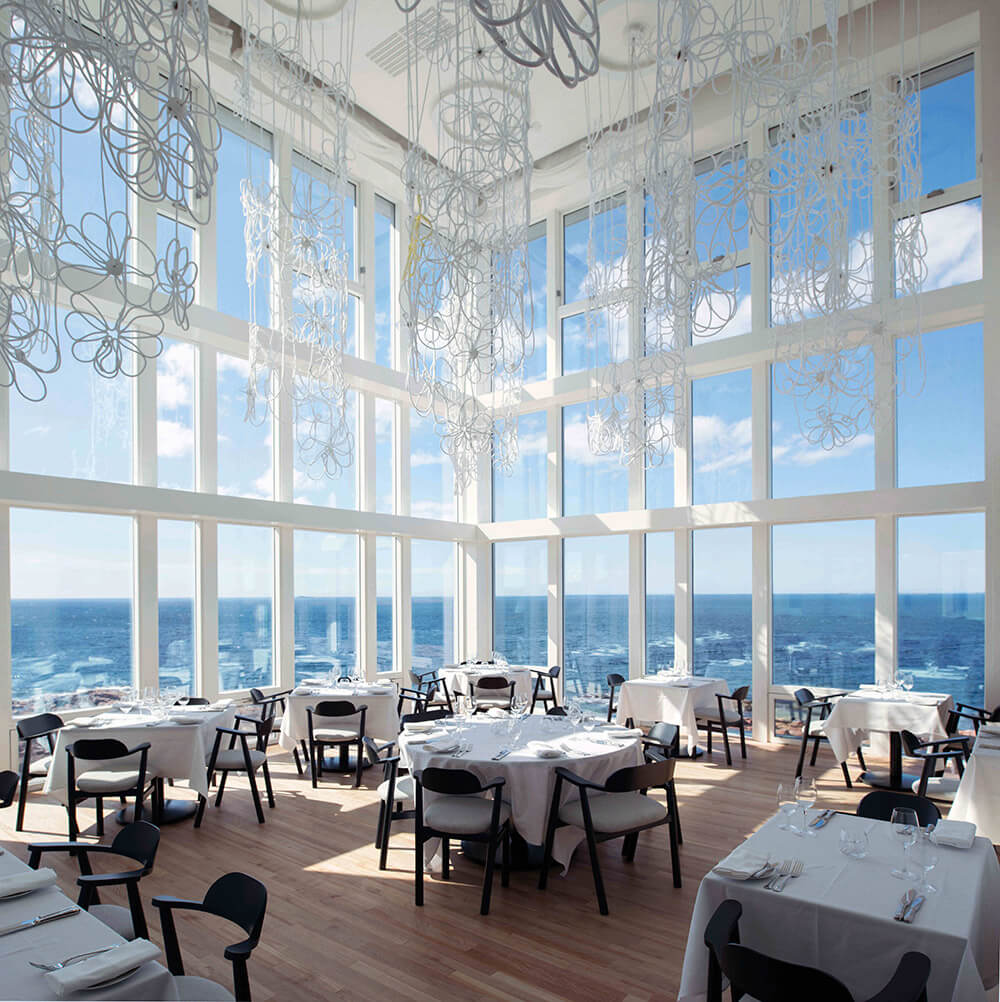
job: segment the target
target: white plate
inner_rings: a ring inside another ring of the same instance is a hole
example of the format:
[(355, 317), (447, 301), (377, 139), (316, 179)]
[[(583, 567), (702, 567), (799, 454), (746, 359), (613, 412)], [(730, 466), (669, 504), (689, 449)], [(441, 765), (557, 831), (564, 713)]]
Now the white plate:
[(122, 982), (131, 977), (138, 971), (141, 964), (111, 978), (98, 982), (94, 983), (80, 990), (84, 991), (92, 991), (107, 988)]

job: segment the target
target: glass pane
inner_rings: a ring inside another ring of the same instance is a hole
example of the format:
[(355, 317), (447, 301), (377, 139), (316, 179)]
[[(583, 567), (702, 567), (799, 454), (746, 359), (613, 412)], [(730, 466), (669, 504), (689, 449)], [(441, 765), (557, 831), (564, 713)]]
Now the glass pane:
[[(248, 178), (258, 186), (271, 184), (270, 135), (252, 126), (256, 141), (247, 140), (242, 134), (223, 127), (222, 142), (218, 155), (219, 164), (213, 205), (216, 219), (216, 289), (218, 310), (246, 321), (250, 320), (249, 295), (246, 273), (247, 254), (244, 232), (244, 213), (241, 198), (241, 183)], [(269, 263), (266, 255), (260, 259), (258, 277), (255, 287), (255, 308), (258, 325), (270, 325), (270, 298)]]
[[(157, 245), (156, 249), (157, 257), (162, 259), (166, 257), (172, 241), (177, 240), (183, 250), (186, 251), (188, 264), (183, 273), (186, 278), (197, 277), (198, 261), (194, 228), (183, 223), (176, 219), (157, 214), (156, 221), (157, 225), (156, 236)], [(169, 259), (170, 267), (183, 265), (183, 257), (174, 258), (172, 255)]]
[(563, 219), (563, 280), (564, 284), (562, 301), (565, 305), (587, 298), (586, 279), (588, 271), (589, 217), (589, 210), (585, 208), (568, 214)]
[(351, 535), (305, 531), (294, 531), (294, 602), (295, 680), (327, 675), (331, 670), (335, 675), (350, 674), (358, 668), (357, 626), (358, 562), (358, 537)]
[(695, 248), (699, 262), (710, 262), (721, 256), (747, 249), (749, 243), (748, 211), (745, 199), (741, 195), (745, 170), (745, 158), (735, 153), (727, 152), (696, 163), (695, 216)]
[[(358, 465), (357, 461), (359, 437), (357, 395), (356, 391), (348, 391), (345, 398), (348, 416), (354, 436), (355, 450), (353, 461), (335, 477), (328, 475), (322, 461), (307, 464), (297, 446), (294, 450), (294, 499), (296, 503), (356, 510), (358, 506), (357, 473)], [(299, 425), (307, 420), (308, 408), (303, 408), (301, 413), (297, 405), (296, 410), (297, 433), (301, 434), (306, 430)]]
[(267, 686), (273, 683), (272, 605), (273, 601), (273, 531), (270, 527), (220, 524), (218, 530), (218, 664), (220, 691)]
[(650, 533), (645, 536), (646, 640), (645, 671), (650, 674), (673, 665), (675, 632), (674, 620), (675, 594), (674, 533)]
[(444, 541), (413, 540), (411, 544), (411, 612), (412, 666), (417, 671), (441, 668), (444, 664), (454, 662), (455, 618), (455, 543)]
[(109, 379), (99, 376), (92, 366), (77, 361), (66, 350), (60, 370), (45, 377), (48, 395), (40, 401), (27, 401), (17, 392), (10, 393), (11, 449), (11, 469), (21, 472), (125, 483), (132, 480), (132, 407), (134, 380), (124, 377)]
[(746, 264), (718, 276), (713, 284), (694, 304), (692, 343), (698, 344), (712, 338), (721, 339), (749, 333), (752, 328), (751, 280), (750, 265)]
[(375, 512), (394, 514), (394, 452), (396, 405), (391, 401), (376, 397), (375, 402)]
[(196, 532), (194, 523), (159, 519), (157, 540), (158, 548), (158, 617), (159, 683), (161, 687), (182, 686), (188, 695), (195, 694), (196, 636), (195, 588), (196, 584)]
[[(652, 466), (644, 471), (645, 495), (645, 508), (668, 508), (674, 506), (674, 452), (672, 448), (661, 457), (659, 465)], [(669, 387), (666, 399), (657, 394), (646, 394), (646, 414), (647, 426), (654, 429), (658, 435), (661, 431), (673, 434), (673, 389)]]
[(922, 213), (921, 219), (927, 250), (925, 259), (926, 275), (922, 288), (925, 292), (981, 279), (983, 274), (982, 265), (982, 198), (976, 198)]
[[(822, 433), (814, 415), (805, 410), (810, 400), (797, 394), (805, 371), (797, 365), (793, 371), (785, 362), (772, 365), (771, 419), (772, 423), (772, 496), (777, 498), (874, 489), (874, 436), (870, 428), (861, 432), (848, 442), (831, 449), (824, 448), (820, 442), (810, 442), (809, 435)], [(845, 366), (859, 372), (865, 381), (871, 378), (872, 357), (870, 350), (857, 350), (846, 357)], [(843, 405), (850, 408), (865, 406), (861, 400), (845, 400)]]
[(591, 452), (587, 432), (587, 416), (588, 404), (582, 403), (563, 408), (564, 515), (569, 515), (628, 510), (628, 471), (615, 456), (596, 456)]
[(912, 672), (917, 690), (952, 694), (956, 700), (984, 707), (984, 661), (985, 520), (982, 512), (899, 518), (898, 523), (898, 596), (899, 670)]
[[(970, 59), (957, 61), (951, 68), (957, 69), (968, 64), (966, 71), (923, 87), (918, 91), (920, 118), (920, 152), (924, 193), (939, 189), (945, 189), (975, 179), (977, 173), (974, 74)], [(933, 77), (934, 71), (926, 75)]]
[(395, 670), (394, 645), (395, 601), (395, 540), (390, 537), (376, 537), (376, 630), (377, 668), (378, 672), (390, 672)]
[(752, 495), (751, 470), (751, 375), (749, 369), (692, 380), (693, 448), (693, 503), (698, 504), (750, 499)]
[(493, 516), (495, 521), (545, 517), (547, 510), (547, 417), (545, 412), (534, 413), (518, 417), (518, 458), (511, 475), (506, 475), (501, 469), (493, 468)]
[(217, 470), (219, 494), (271, 499), (273, 495), (273, 462), (272, 455), (273, 437), (270, 418), (266, 418), (262, 424), (253, 424), (246, 420), (248, 362), (240, 358), (219, 352), (217, 356)]
[(494, 587), (494, 649), (505, 656), (510, 664), (544, 666), (548, 664), (547, 593), (548, 544), (544, 539), (497, 543), (493, 545)]
[(897, 397), (897, 443), (898, 487), (979, 480), (984, 478), (984, 420), (982, 323), (923, 334), (921, 341), (923, 363), (910, 341), (897, 341), (897, 378), (909, 389)]
[(457, 518), (457, 509), (454, 491), (453, 469), (451, 461), (442, 451), (439, 437), (432, 419), (422, 417), (415, 411), (411, 409), (410, 434), (410, 487), (411, 495), (410, 512), (412, 516), (449, 520)]
[(12, 709), (14, 716), (43, 711), (108, 704), (120, 698), (122, 688), (133, 683), (133, 635), (132, 618), (133, 564), (132, 553), (133, 519), (125, 516), (11, 508), (10, 513), (11, 644)]
[(629, 357), (629, 337), (627, 311), (622, 307), (616, 306), (565, 317), (562, 322), (563, 374), (568, 374), (622, 361)]
[(773, 658), (772, 675), (774, 684), (850, 690), (874, 681), (875, 649), (874, 595), (875, 585), (875, 550), (874, 523), (868, 520), (775, 526), (772, 531), (773, 575)]
[(532, 325), (534, 334), (533, 345), (529, 346), (530, 354), (526, 357), (524, 371), (525, 382), (546, 379), (547, 310), (547, 239), (544, 222), (531, 227), (529, 231), (528, 256), (530, 275), (530, 300), (532, 311)]
[(623, 535), (604, 537), (568, 538), (563, 541), (564, 569), (564, 618), (565, 696), (567, 700), (579, 699), (596, 712), (605, 712), (607, 705), (607, 673), (629, 674), (628, 641), (628, 538)]
[(751, 684), (752, 666), (752, 532), (749, 526), (717, 529), (697, 530), (693, 533), (693, 673), (699, 675), (726, 680), (731, 689)]
[(156, 363), (157, 423), (157, 486), (194, 491), (196, 484), (196, 447), (194, 417), (194, 395), (197, 348), (189, 343), (164, 339), (164, 348)]
[(393, 366), (393, 302), (393, 264), (395, 240), (395, 204), (375, 195), (374, 235), (374, 262), (375, 362), (388, 368)]

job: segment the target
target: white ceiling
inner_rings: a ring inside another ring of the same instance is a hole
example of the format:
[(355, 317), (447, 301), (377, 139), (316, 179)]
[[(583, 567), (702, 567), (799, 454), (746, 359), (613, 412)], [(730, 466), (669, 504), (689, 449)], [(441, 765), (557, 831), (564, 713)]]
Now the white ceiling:
[[(533, 69), (530, 86), (531, 104), (530, 150), (535, 162), (587, 136), (587, 91), (592, 111), (601, 105), (617, 105), (625, 78), (623, 73), (612, 68), (626, 63), (626, 27), (638, 23), (656, 37), (657, 0), (599, 0), (602, 68), (599, 81), (590, 81), (570, 90), (544, 68)], [(408, 135), (407, 98), (407, 72), (392, 76), (374, 62), (369, 54), (406, 25), (406, 17), (392, 0), (358, 0), (351, 80), (359, 106), (402, 136)], [(343, 14), (337, 12), (346, 0), (252, 0), (251, 8), (263, 21), (275, 11), (295, 10), (298, 3), (313, 15), (307, 26), (313, 32), (313, 50), (330, 57), (339, 52), (344, 25)], [(242, 19), (242, 0), (212, 0), (214, 6), (238, 24)], [(421, 142), (433, 153), (437, 153), (436, 122), (426, 114)], [(641, 74), (637, 106), (646, 107), (653, 84), (653, 69), (647, 69)], [(781, 0), (756, 0), (747, 6), (772, 17), (780, 7)], [(803, 11), (813, 10), (816, 24), (823, 20), (823, 2), (803, 3)], [(713, 0), (721, 14), (730, 11), (734, 0)], [(434, 8), (436, 0), (422, 0), (417, 15)], [(849, 0), (838, 0), (838, 5), (846, 12)], [(852, 6), (856, 9), (868, 0), (854, 0)], [(435, 95), (431, 95), (428, 105), (433, 106)], [(673, 0), (658, 0), (667, 5)]]

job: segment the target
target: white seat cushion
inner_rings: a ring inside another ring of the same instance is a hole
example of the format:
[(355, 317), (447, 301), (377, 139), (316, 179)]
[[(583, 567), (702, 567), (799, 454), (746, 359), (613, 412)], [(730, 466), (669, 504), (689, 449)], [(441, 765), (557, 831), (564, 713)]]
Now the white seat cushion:
[(173, 980), (177, 990), (178, 998), (182, 1002), (233, 1002), (234, 997), (226, 988), (206, 978), (184, 975), (186, 976), (175, 976)]
[[(708, 719), (717, 722), (720, 720), (719, 709), (717, 703), (710, 706), (695, 706), (695, 714), (697, 718)], [(740, 714), (736, 711), (735, 706), (725, 705), (724, 710), (726, 723), (738, 725), (740, 720)]]
[[(457, 834), (482, 834), (489, 830), (491, 822), (493, 806), (493, 798), (485, 798), (477, 796), (439, 796), (424, 805), (424, 823), (429, 827), (445, 832)], [(501, 824), (510, 818), (510, 810), (506, 802), (501, 802), (499, 820)]]
[(359, 738), (359, 729), (356, 727), (314, 727), (313, 734), (314, 740), (318, 742), (338, 742), (357, 741)]
[[(393, 802), (407, 802), (411, 803), (415, 800), (414, 784), (412, 776), (402, 776), (397, 778), (394, 790), (394, 798)], [(377, 791), (380, 799), (386, 800), (388, 793), (388, 781), (384, 781), (379, 786)]]
[(52, 760), (52, 755), (47, 755), (33, 760), (29, 766), (29, 775), (35, 777), (40, 776), (44, 777), (48, 775)]
[[(929, 798), (948, 801), (953, 801), (960, 782), (959, 778), (954, 776), (942, 776), (938, 777), (929, 777), (925, 795)], [(913, 793), (917, 792), (919, 785), (919, 780), (915, 780), (912, 785)]]
[[(242, 748), (238, 747), (233, 749), (220, 749), (216, 761), (216, 768), (222, 770), (245, 770), (245, 761)], [(266, 760), (266, 753), (251, 748), (249, 754), (252, 766), (256, 771)]]
[[(608, 833), (628, 830), (662, 821), (668, 815), (664, 805), (649, 797), (636, 792), (588, 795), (594, 830), (601, 833)], [(576, 800), (565, 804), (560, 809), (559, 816), (561, 821), (579, 828), (584, 828), (582, 801)]]
[(97, 794), (116, 793), (136, 788), (139, 780), (137, 771), (129, 770), (95, 769), (78, 774), (76, 778), (76, 785), (77, 789), (84, 792)]
[(474, 701), (477, 708), (483, 708), (481, 707), (508, 709), (511, 704), (509, 696), (497, 697), (493, 697), (477, 696)]
[(132, 940), (136, 939), (130, 910), (123, 906), (108, 904), (97, 904), (88, 909), (89, 914), (97, 918), (123, 938), (127, 940)]

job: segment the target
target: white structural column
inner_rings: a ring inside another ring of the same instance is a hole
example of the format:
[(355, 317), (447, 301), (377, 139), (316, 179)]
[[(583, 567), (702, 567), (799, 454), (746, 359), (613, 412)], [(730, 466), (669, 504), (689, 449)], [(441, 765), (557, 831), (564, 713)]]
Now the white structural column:
[(157, 520), (151, 515), (138, 515), (134, 521), (134, 588), (133, 603), (135, 623), (134, 651), (135, 663), (135, 680), (140, 687), (159, 686), (158, 606), (158, 563)]
[(640, 532), (630, 532), (628, 536), (628, 632), (629, 654), (629, 678), (637, 678), (643, 675), (645, 667), (645, 535)]
[[(11, 617), (11, 579), (9, 551), (8, 559), (0, 559), (0, 732), (5, 738), (0, 745), (0, 770), (16, 767), (18, 746), (12, 712)], [(10, 508), (4, 505), (0, 507), (0, 539), (10, 539)]]
[[(693, 619), (692, 596), (692, 530), (683, 527), (674, 533), (675, 565), (674, 569), (675, 599), (674, 617), (675, 627), (675, 639), (674, 658), (677, 665), (693, 666), (693, 644), (692, 625)], [(677, 508), (690, 506), (692, 494), (691, 453), (691, 433), (689, 428), (686, 433), (677, 437), (674, 452), (674, 504)], [(681, 412), (690, 415), (691, 394), (689, 382), (680, 391), (683, 401)]]
[(196, 580), (197, 640), (196, 693), (211, 700), (218, 696), (219, 688), (218, 657), (218, 534), (216, 521), (204, 520), (197, 523), (197, 542), (198, 554)]
[[(770, 694), (770, 683), (772, 652), (771, 629), (771, 527), (760, 522), (752, 524), (752, 595), (751, 608), (752, 630), (752, 671), (753, 735), (756, 740), (768, 740), (773, 731), (773, 705)], [(752, 420), (752, 491), (754, 500), (765, 500), (770, 496), (771, 410), (770, 380), (771, 372), (768, 362), (760, 361), (753, 364), (751, 372)]]
[(275, 660), (272, 683), (282, 690), (292, 688), (295, 682), (294, 635), (294, 530), (288, 527), (279, 527), (273, 531), (274, 547), (274, 619), (273, 640)]

